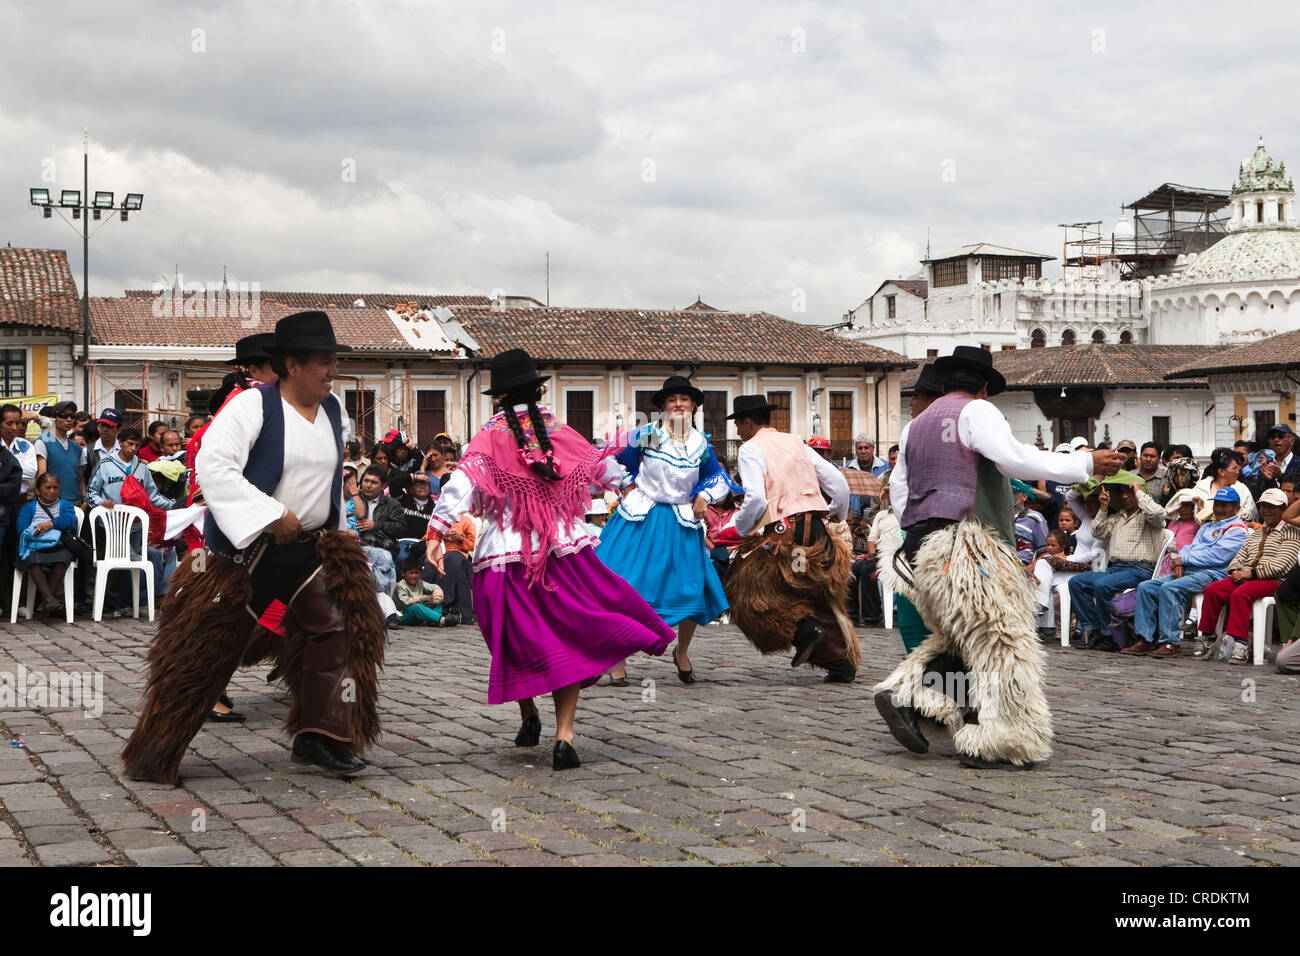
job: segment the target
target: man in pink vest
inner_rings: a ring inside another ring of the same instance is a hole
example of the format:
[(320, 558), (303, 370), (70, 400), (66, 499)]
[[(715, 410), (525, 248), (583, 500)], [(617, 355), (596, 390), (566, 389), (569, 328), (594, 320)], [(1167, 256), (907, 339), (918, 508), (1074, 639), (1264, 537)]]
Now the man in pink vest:
[(945, 392), (908, 425), (900, 441), (900, 454), (890, 481), (891, 499), (905, 536), (900, 555), (888, 554), (880, 561), (881, 579), (914, 603), (931, 634), (887, 679), (874, 687), (876, 706), (896, 739), (914, 753), (926, 753), (930, 745), (919, 728), (919, 716), (936, 720), (951, 730), (962, 765), (978, 768), (1027, 768), (1051, 755), (1052, 721), (1042, 689), (1044, 656), (1036, 631), (1032, 588), (1012, 547), (1014, 506), (1009, 479), (1049, 479), (1072, 483), (1115, 473), (1123, 458), (1110, 450), (1056, 455), (1017, 441), (1001, 411), (984, 399), (1005, 389), (1005, 378), (993, 367), (992, 356), (983, 348), (960, 346), (934, 363)]
[(849, 495), (848, 485), (838, 470), (795, 436), (769, 427), (773, 408), (762, 395), (737, 397), (733, 403), (737, 432), (744, 441), (738, 456), (738, 466), (746, 497), (734, 520), (743, 541), (732, 560), (725, 584), (733, 621), (764, 655), (794, 650), (792, 667), (808, 663), (827, 670), (826, 683), (851, 683), (855, 679), (859, 656), (858, 638), (845, 608), (851, 574), (852, 555), (845, 520)]

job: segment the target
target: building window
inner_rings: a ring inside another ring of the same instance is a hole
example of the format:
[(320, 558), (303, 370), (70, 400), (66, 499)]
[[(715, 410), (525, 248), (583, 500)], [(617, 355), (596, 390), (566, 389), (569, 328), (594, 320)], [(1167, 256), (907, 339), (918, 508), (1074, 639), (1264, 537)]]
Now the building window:
[(1272, 409), (1266, 410), (1256, 410), (1253, 414), (1256, 436), (1266, 436), (1276, 423), (1276, 411)]
[(940, 261), (933, 264), (934, 281), (935, 287), (944, 287), (962, 285), (967, 284), (967, 258)]
[(369, 449), (375, 438), (375, 391), (371, 389), (361, 390), (349, 389), (344, 391), (344, 401), (346, 414), (353, 420), (355, 428), (354, 437), (363, 445), (363, 451)]
[(416, 441), (420, 448), (426, 448), (432, 443), (434, 436), (447, 431), (446, 420), (446, 391), (442, 389), (416, 389)]
[(1284, 201), (1279, 200), (1277, 206), (1277, 219), (1278, 223), (1285, 223), (1285, 214), (1284, 210), (1285, 206)]
[(1070, 329), (1066, 329), (1062, 335), (1061, 344), (1063, 347), (1068, 346), (1074, 346), (1076, 343), (1076, 335), (1074, 331)]
[(661, 413), (652, 403), (651, 397), (655, 394), (655, 390), (636, 390), (635, 395), (635, 409), (636, 421), (630, 422), (625, 422), (625, 427), (629, 429), (636, 426), (657, 421)]
[(1031, 334), (1031, 348), (1044, 348), (1046, 344), (1046, 332), (1041, 328), (1035, 328)]
[(853, 392), (832, 391), (829, 395), (829, 436), (831, 443), (832, 458), (850, 458), (854, 456), (853, 435)]
[(3, 397), (20, 397), (27, 395), (27, 382), (26, 373), (27, 349), (17, 349), (0, 349), (0, 385), (3, 390)]
[(1162, 451), (1170, 445), (1170, 416), (1153, 416), (1151, 430), (1152, 440), (1158, 445)]
[(1013, 351), (1017, 349), (1017, 347), (1014, 343), (1009, 345), (1001, 345), (1001, 351)]
[(896, 318), (896, 295), (886, 295), (887, 315), (888, 320)]
[(981, 261), (981, 274), (982, 280), (987, 282), (1008, 279), (1040, 278), (1040, 263), (1033, 260), (1026, 260), (1002, 257), (983, 257)]
[(1120, 343), (1127, 345), (1133, 344), (1133, 335), (1132, 331), (1126, 329), (1121, 332), (1120, 339)]
[(938, 357), (938, 349), (927, 349), (926, 354), (926, 359), (934, 359)]
[(589, 441), (593, 441), (594, 421), (594, 390), (568, 390), (564, 393), (565, 409), (565, 423), (573, 428), (583, 437)]
[(143, 432), (146, 428), (148, 412), (145, 406), (145, 394), (143, 390), (125, 389), (119, 389), (114, 392), (114, 405), (122, 414), (122, 428), (138, 428)]
[(1264, 202), (1261, 200), (1257, 200), (1256, 205), (1257, 223), (1264, 223)]
[(771, 425), (775, 430), (787, 433), (791, 431), (791, 399), (792, 393), (788, 391), (770, 391), (766, 393), (768, 403), (777, 406), (771, 412)]
[(726, 440), (727, 430), (726, 417), (729, 413), (728, 402), (728, 392), (720, 390), (704, 390), (705, 399), (702, 407), (702, 430), (711, 439), (720, 442)]
[(1106, 338), (1104, 331), (1100, 329), (1095, 329), (1091, 338), (1092, 343), (1097, 344), (1105, 344)]

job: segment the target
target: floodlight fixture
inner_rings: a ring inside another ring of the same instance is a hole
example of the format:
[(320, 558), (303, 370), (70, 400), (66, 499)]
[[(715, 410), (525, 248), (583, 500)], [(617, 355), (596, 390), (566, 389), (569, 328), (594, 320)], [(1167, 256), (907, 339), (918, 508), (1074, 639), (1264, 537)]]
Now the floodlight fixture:
[(48, 207), (51, 203), (50, 192), (48, 188), (32, 188), (29, 190), (30, 196), (30, 203), (34, 206), (44, 206)]

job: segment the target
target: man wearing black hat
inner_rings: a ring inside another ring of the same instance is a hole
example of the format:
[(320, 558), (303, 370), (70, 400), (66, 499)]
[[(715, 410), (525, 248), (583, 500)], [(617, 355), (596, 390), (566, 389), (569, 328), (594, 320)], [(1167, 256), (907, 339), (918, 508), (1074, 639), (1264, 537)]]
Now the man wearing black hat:
[(838, 470), (793, 435), (770, 428), (771, 405), (762, 394), (734, 398), (732, 418), (743, 443), (737, 459), (746, 498), (734, 517), (737, 531), (745, 538), (734, 556), (725, 585), (733, 620), (760, 651), (769, 655), (793, 649), (792, 667), (807, 663), (828, 670), (826, 682), (853, 682), (859, 657), (858, 639), (845, 607), (851, 574), (852, 554), (847, 527), (843, 524), (848, 508), (849, 486)]
[(1266, 489), (1279, 487), (1284, 476), (1290, 472), (1292, 477), (1300, 476), (1300, 462), (1294, 454), (1296, 434), (1287, 423), (1280, 423), (1271, 427), (1266, 436), (1266, 442), (1275, 455), (1274, 459), (1260, 466), (1251, 486), (1252, 496), (1258, 501)]
[[(905, 428), (890, 486), (892, 500), (905, 535), (900, 554), (886, 554), (881, 563), (881, 579), (912, 601), (931, 633), (887, 679), (874, 687), (876, 704), (894, 736), (912, 752), (925, 753), (929, 746), (918, 725), (919, 715), (943, 722), (952, 732), (963, 766), (982, 767), (1028, 767), (1050, 755), (1051, 719), (1042, 690), (1043, 653), (1035, 631), (1033, 593), (1011, 546), (1013, 504), (1008, 477), (1083, 482), (1093, 474), (1111, 475), (1121, 466), (1118, 451), (1049, 453), (1017, 441), (1003, 415), (986, 398), (1005, 389), (1005, 378), (993, 367), (992, 356), (982, 348), (960, 346), (934, 363), (945, 392)], [(966, 723), (967, 714), (979, 711), (978, 722)]]
[(336, 342), (328, 317), (322, 312), (302, 312), (280, 319), (268, 352), (278, 380), (274, 385), (245, 389), (232, 398), (208, 429), (198, 461), (209, 511), (205, 528), (206, 552), (190, 551), (163, 603), (159, 633), (151, 648), (145, 711), (122, 756), (134, 778), (176, 784), (181, 756), (237, 666), (273, 655), (293, 698), (286, 729), (294, 735), (293, 759), (345, 776), (366, 766), (356, 755), (379, 735), (376, 668), (381, 664), (386, 631), (365, 557), (355, 536), (348, 532), (342, 498), (342, 408), (332, 392), (340, 352), (350, 349)]

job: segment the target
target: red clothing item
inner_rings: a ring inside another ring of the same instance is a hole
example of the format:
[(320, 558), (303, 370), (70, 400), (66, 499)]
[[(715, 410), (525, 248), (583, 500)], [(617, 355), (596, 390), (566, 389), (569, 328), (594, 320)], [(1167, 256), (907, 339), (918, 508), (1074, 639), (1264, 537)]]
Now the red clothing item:
[(161, 452), (155, 450), (150, 442), (146, 442), (137, 452), (138, 457), (147, 463), (155, 461), (161, 456)]
[(1238, 584), (1228, 577), (1210, 583), (1204, 590), (1198, 629), (1202, 635), (1214, 634), (1220, 613), (1226, 602), (1228, 609), (1228, 616), (1224, 633), (1238, 640), (1249, 642), (1252, 637), (1251, 608), (1256, 600), (1274, 595), (1281, 582), (1277, 579), (1250, 579)]

